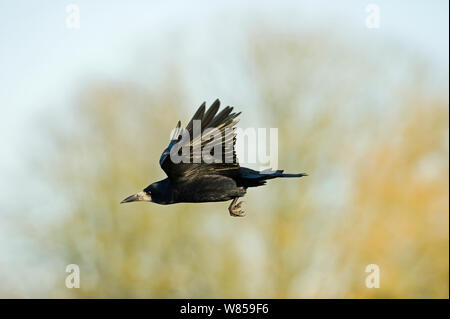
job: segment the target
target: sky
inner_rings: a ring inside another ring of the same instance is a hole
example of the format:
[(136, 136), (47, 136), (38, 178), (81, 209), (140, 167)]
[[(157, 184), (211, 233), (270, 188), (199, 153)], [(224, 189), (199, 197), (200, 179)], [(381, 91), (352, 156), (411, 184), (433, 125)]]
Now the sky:
[[(136, 50), (143, 45), (158, 46), (170, 40), (171, 30), (181, 27), (195, 32), (217, 13), (228, 12), (246, 18), (255, 10), (261, 11), (270, 23), (296, 23), (299, 28), (320, 27), (343, 32), (357, 28), (367, 37), (385, 37), (406, 45), (428, 59), (439, 69), (448, 70), (448, 1), (280, 1), (230, 1), (224, 2), (196, 1), (187, 3), (180, 1), (131, 1), (126, 7), (121, 1), (87, 1), (61, 2), (47, 1), (31, 2), (30, 1), (0, 2), (0, 16), (2, 23), (0, 30), (0, 82), (1, 86), (0, 99), (3, 115), (0, 120), (0, 130), (2, 153), (0, 169), (10, 171), (12, 167), (21, 168), (18, 159), (21, 155), (19, 145), (25, 143), (33, 128), (32, 122), (36, 120), (35, 114), (43, 109), (51, 107), (63, 108), (77, 92), (83, 82), (92, 78), (119, 79), (135, 66)], [(367, 15), (365, 8), (370, 3), (376, 3), (380, 9), (380, 29), (368, 29), (364, 27)], [(66, 6), (71, 3), (77, 4), (80, 9), (80, 29), (69, 29), (66, 25), (67, 14)], [(270, 14), (285, 9), (300, 11), (305, 18), (301, 21), (276, 21), (280, 15)]]
[[(42, 113), (52, 117), (52, 110), (63, 111), (68, 109), (84, 84), (92, 80), (133, 81), (143, 86), (150, 79), (133, 78), (133, 72), (139, 73), (140, 68), (154, 68), (155, 72), (144, 73), (158, 75), (165, 59), (171, 54), (167, 50), (176, 37), (185, 37), (189, 45), (188, 54), (195, 58), (206, 46), (217, 45), (216, 53), (226, 56), (239, 41), (240, 22), (263, 18), (264, 23), (301, 29), (321, 29), (338, 33), (351, 42), (354, 36), (366, 39), (370, 45), (371, 40), (384, 39), (408, 48), (430, 63), (439, 75), (448, 80), (448, 26), (448, 1), (359, 1), (355, 0), (337, 1), (221, 1), (149, 1), (110, 1), (18, 1), (0, 1), (0, 102), (2, 113), (0, 120), (0, 145), (1, 149), (0, 166), (0, 200), (3, 204), (16, 198), (30, 180), (30, 170), (24, 170), (24, 160), (34, 156), (29, 152), (36, 151), (35, 147), (29, 147), (30, 137), (35, 135)], [(217, 20), (227, 32), (231, 30), (235, 38), (222, 40), (218, 45), (208, 35), (210, 25)], [(365, 24), (367, 16), (366, 7), (370, 2), (380, 7), (380, 29), (368, 29)], [(80, 29), (69, 29), (66, 24), (67, 15), (66, 6), (72, 3), (78, 5), (80, 12)], [(139, 65), (141, 51), (150, 54), (150, 66)], [(283, 21), (285, 11), (298, 14), (298, 19)], [(5, 225), (0, 223), (0, 243), (6, 236), (4, 230)], [(3, 205), (0, 213), (8, 214), (8, 205)]]
[[(119, 1), (93, 1), (60, 2), (48, 1), (32, 2), (31, 1), (0, 2), (0, 45), (0, 102), (2, 113), (0, 120), (0, 145), (2, 152), (0, 159), (0, 171), (4, 178), (0, 179), (0, 199), (6, 199), (19, 190), (24, 183), (31, 180), (30, 171), (23, 170), (24, 162), (37, 150), (29, 145), (42, 120), (53, 121), (53, 118), (41, 118), (69, 109), (82, 87), (92, 80), (125, 81), (148, 87), (158, 82), (158, 76), (163, 73), (164, 61), (170, 58), (173, 42), (185, 42), (186, 60), (183, 64), (188, 68), (198, 66), (198, 59), (214, 59), (220, 54), (222, 61), (236, 52), (233, 47), (244, 41), (240, 28), (247, 23), (263, 20), (265, 24), (301, 30), (317, 29), (337, 33), (346, 41), (351, 41), (355, 38), (365, 39), (370, 49), (382, 53), (384, 48), (378, 47), (379, 43), (394, 43), (400, 47), (406, 47), (433, 66), (438, 76), (448, 82), (448, 1), (382, 1), (372, 2), (351, 0), (343, 1), (230, 1), (224, 2), (196, 1), (187, 3), (180, 1), (133, 1), (126, 5)], [(367, 6), (372, 3), (378, 5), (380, 12), (380, 27), (375, 29), (366, 28)], [(80, 29), (67, 28), (67, 5), (76, 4), (80, 11)], [(192, 94), (202, 101), (207, 90), (192, 84)], [(212, 57), (202, 55), (205, 47), (211, 48)], [(239, 66), (224, 71), (231, 73), (239, 70)], [(287, 11), (295, 19), (285, 19)], [(148, 65), (139, 65), (143, 61), (148, 61)], [(196, 74), (195, 70), (189, 70), (188, 74)], [(197, 81), (194, 77), (186, 83)], [(210, 30), (214, 24), (217, 30)], [(238, 79), (230, 73), (230, 78)]]

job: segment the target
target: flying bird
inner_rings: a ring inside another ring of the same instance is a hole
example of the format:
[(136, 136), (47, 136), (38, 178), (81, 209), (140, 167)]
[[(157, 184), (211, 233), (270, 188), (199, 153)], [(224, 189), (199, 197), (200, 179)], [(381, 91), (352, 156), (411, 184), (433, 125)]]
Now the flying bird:
[[(235, 125), (239, 120), (235, 119), (241, 114), (233, 112), (233, 107), (228, 106), (219, 112), (220, 102), (218, 98), (206, 111), (205, 101), (196, 112), (186, 127), (182, 128), (179, 120), (168, 146), (163, 152), (159, 162), (161, 167), (166, 174), (167, 178), (151, 184), (142, 191), (125, 198), (121, 203), (144, 201), (165, 205), (186, 202), (194, 203), (209, 202), (232, 201), (228, 209), (231, 216), (246, 216), (242, 206), (243, 201), (237, 201), (245, 195), (248, 188), (261, 186), (266, 184), (266, 180), (282, 177), (302, 177), (308, 174), (284, 174), (283, 170), (269, 171), (258, 171), (240, 166), (237, 159), (235, 149), (236, 140)], [(211, 157), (204, 156), (213, 154), (206, 149), (213, 149), (215, 154)], [(177, 156), (183, 160), (174, 160)], [(188, 151), (183, 153), (183, 149)]]

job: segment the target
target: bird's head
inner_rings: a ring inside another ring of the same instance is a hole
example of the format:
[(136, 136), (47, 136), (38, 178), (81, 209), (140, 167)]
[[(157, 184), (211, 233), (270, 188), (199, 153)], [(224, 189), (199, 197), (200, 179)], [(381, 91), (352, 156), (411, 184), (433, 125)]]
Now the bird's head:
[(152, 199), (150, 191), (146, 191), (144, 190), (128, 197), (121, 201), (121, 203), (125, 203), (138, 201), (142, 201), (151, 202), (152, 200)]

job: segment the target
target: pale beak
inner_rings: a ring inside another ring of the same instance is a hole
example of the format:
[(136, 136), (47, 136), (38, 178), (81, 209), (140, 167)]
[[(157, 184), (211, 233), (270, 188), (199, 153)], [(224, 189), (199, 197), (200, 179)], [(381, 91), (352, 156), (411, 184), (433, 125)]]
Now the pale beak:
[(121, 201), (121, 204), (124, 203), (132, 202), (137, 201), (139, 201), (139, 196), (137, 194), (133, 194), (135, 195), (132, 195), (128, 197)]
[(124, 203), (139, 201), (151, 201), (151, 196), (147, 193), (143, 191), (136, 194), (130, 196), (121, 201), (121, 204)]

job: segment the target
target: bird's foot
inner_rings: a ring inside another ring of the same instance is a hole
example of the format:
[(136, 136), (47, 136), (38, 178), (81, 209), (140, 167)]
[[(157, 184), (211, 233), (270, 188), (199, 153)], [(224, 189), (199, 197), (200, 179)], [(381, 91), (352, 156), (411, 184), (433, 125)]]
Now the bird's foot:
[(241, 201), (238, 203), (233, 205), (233, 203), (229, 206), (229, 210), (230, 216), (237, 217), (244, 217), (246, 214), (244, 210), (240, 208), (242, 207), (241, 206), (244, 202), (245, 201)]

